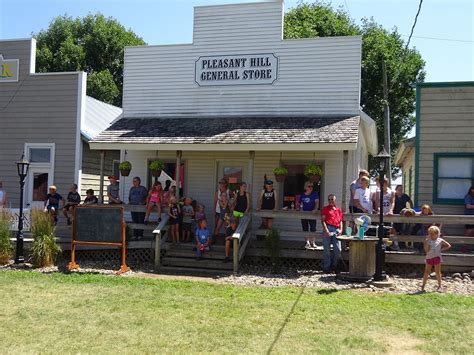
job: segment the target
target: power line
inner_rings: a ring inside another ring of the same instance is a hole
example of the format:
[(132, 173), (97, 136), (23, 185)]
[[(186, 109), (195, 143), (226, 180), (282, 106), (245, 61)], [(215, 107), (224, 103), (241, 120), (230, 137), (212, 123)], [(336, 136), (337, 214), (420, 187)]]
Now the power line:
[(413, 24), (411, 30), (408, 40), (405, 47), (405, 51), (408, 49), (410, 41), (414, 31), (421, 8), (423, 1), (424, 0), (420, 0), (417, 12), (415, 16), (415, 19)]
[[(430, 37), (424, 36), (412, 36), (412, 38), (427, 39), (431, 40), (450, 41), (455, 42), (470, 43), (474, 43), (474, 41), (472, 40), (453, 39), (449, 38)], [(410, 37), (407, 35), (400, 35), (404, 37)]]

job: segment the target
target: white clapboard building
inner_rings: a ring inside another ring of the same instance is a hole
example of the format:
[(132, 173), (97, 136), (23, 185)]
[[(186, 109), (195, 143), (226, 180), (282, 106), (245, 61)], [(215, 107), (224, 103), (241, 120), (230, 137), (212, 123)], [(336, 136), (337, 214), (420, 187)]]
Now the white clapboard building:
[[(315, 162), (323, 167), (324, 173), (319, 187), (323, 202), (327, 193), (335, 193), (339, 201), (349, 199), (348, 185), (356, 177), (358, 169), (367, 167), (368, 154), (377, 154), (376, 123), (360, 109), (361, 61), (361, 36), (300, 39), (283, 39), (283, 1), (268, 2), (195, 7), (193, 42), (188, 44), (139, 46), (125, 48), (123, 117), (91, 141), (91, 148), (99, 150), (121, 149), (121, 159), (130, 161), (133, 165), (130, 177), (121, 179), (122, 196), (126, 201), (133, 176), (138, 176), (149, 185), (151, 181), (148, 163), (157, 158), (166, 163), (166, 171), (182, 188), (182, 194), (192, 197), (205, 205), (208, 218), (213, 219), (213, 195), (219, 179), (226, 176), (230, 182), (246, 181), (252, 193), (254, 208), (265, 177), (273, 178), (273, 168), (285, 165), (290, 173), (285, 182), (276, 184), (281, 204), (290, 202), (295, 194), (302, 192), (305, 179), (303, 169), (306, 164)], [(176, 175), (176, 163), (182, 167)]]

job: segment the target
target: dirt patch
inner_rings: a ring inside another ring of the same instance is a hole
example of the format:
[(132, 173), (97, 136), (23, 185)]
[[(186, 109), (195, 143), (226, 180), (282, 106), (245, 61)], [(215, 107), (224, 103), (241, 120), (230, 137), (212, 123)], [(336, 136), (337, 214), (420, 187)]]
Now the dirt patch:
[(376, 333), (372, 332), (369, 334), (372, 339), (377, 342), (383, 344), (386, 349), (385, 353), (391, 355), (397, 355), (401, 354), (406, 355), (420, 355), (426, 353), (419, 349), (425, 342), (409, 333), (396, 330), (396, 337), (389, 333)]

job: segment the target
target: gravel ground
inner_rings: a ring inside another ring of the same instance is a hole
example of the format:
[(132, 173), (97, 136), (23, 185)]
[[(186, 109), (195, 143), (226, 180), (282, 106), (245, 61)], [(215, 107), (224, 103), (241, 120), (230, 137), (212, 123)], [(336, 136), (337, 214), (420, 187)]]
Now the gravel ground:
[[(273, 273), (268, 270), (247, 266), (237, 275), (208, 277), (176, 276), (175, 278), (182, 279), (197, 280), (244, 286), (260, 286), (265, 287), (288, 286), (337, 290), (353, 289), (365, 292), (385, 292), (401, 294), (415, 294), (420, 292), (422, 275), (416, 273), (401, 276), (395, 275), (388, 276), (391, 284), (384, 287), (376, 287), (369, 283), (353, 283), (338, 279), (335, 274), (324, 274), (318, 271), (306, 270), (300, 270), (293, 268), (285, 268), (279, 273)], [(474, 295), (474, 270), (470, 273), (456, 274), (447, 274), (443, 276), (441, 292), (451, 294)], [(78, 273), (91, 273), (107, 275), (117, 275), (117, 265), (110, 263), (87, 261), (82, 261)], [(166, 279), (174, 278), (175, 276), (154, 274), (151, 264), (143, 264), (129, 272), (122, 274), (120, 276)], [(20, 267), (11, 264), (0, 267), (0, 269), (13, 269), (30, 270), (43, 273), (67, 272), (66, 263), (61, 263), (57, 266), (36, 269), (30, 264), (26, 263)], [(426, 292), (436, 292), (436, 281), (433, 273), (427, 283)]]

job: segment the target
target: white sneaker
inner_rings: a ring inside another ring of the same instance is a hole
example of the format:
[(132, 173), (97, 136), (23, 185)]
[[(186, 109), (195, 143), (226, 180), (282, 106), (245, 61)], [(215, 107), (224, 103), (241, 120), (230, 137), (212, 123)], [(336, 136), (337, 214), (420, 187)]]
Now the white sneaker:
[(315, 242), (312, 242), (311, 245), (312, 249), (317, 250), (318, 248), (318, 247)]
[(311, 249), (311, 245), (309, 241), (307, 241), (305, 247), (305, 249)]

